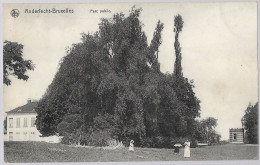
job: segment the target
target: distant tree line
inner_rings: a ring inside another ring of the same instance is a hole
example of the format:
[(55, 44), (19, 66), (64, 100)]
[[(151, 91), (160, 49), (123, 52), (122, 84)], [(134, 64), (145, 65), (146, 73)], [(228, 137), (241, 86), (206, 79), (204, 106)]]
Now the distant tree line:
[(242, 118), (242, 124), (245, 130), (245, 143), (257, 144), (259, 143), (258, 140), (258, 102), (254, 105), (249, 104), (246, 110), (245, 109), (245, 114)]
[(67, 50), (67, 55), (62, 59), (59, 69), (44, 95), (40, 101), (36, 109), (37, 115), (36, 125), (38, 130), (45, 136), (57, 134), (64, 136), (63, 143), (68, 144), (73, 144), (78, 143), (80, 144), (106, 146), (108, 140), (115, 139), (128, 145), (131, 138), (135, 141), (135, 145), (139, 146), (156, 147), (171, 147), (177, 142), (181, 142), (189, 138), (194, 145), (199, 140), (209, 140), (210, 133), (214, 133), (213, 128), (217, 125), (216, 121), (211, 118), (209, 123), (202, 121), (195, 120), (200, 114), (200, 102), (193, 90), (194, 86), (193, 82), (184, 77), (182, 73), (181, 60), (181, 47), (178, 39), (184, 23), (180, 15), (174, 16), (174, 21), (175, 43), (174, 44), (176, 59), (174, 66), (174, 70), (172, 74), (167, 73), (165, 74), (160, 71), (160, 64), (158, 60), (159, 52), (159, 47), (162, 42), (161, 34), (164, 26), (159, 20), (155, 27), (153, 37), (150, 44), (148, 44), (146, 35), (142, 29), (142, 24), (139, 19), (141, 9), (132, 8), (128, 17), (121, 13), (115, 14), (111, 19), (102, 19), (99, 25), (99, 30), (93, 34), (82, 34), (81, 43), (74, 44), (71, 48)]

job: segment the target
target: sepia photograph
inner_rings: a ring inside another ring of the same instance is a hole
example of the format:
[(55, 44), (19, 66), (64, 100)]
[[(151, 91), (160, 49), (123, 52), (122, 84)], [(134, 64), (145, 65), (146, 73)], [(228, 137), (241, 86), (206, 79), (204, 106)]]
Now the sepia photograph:
[(128, 3), (110, 2), (96, 3), (92, 2), (80, 3), (52, 3), (48, 1), (44, 3), (2, 3), (2, 69), (3, 81), (2, 86), (3, 94), (1, 123), (3, 163), (10, 163), (111, 162), (162, 162), (231, 161), (250, 160), (254, 164), (259, 158), (258, 67), (258, 1), (222, 2), (140, 2)]

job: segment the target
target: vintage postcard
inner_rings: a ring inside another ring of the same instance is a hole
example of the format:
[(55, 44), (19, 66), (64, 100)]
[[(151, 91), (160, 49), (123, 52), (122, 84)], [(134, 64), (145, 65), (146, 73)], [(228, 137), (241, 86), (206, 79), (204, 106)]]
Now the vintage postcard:
[(132, 3), (2, 3), (2, 30), (3, 100), (2, 123), (3, 121), (3, 159), (4, 163), (83, 162), (123, 162), (206, 161), (251, 160), (251, 163), (259, 163), (258, 65), (257, 48), (257, 2), (209, 2), (161, 3), (157, 2), (145, 3), (138, 2)]

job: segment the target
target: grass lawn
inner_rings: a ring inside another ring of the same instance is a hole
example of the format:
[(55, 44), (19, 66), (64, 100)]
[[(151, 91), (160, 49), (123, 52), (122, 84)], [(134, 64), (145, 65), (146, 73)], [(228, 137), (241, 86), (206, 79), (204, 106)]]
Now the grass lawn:
[(112, 150), (106, 150), (98, 148), (87, 148), (75, 147), (59, 144), (53, 144), (42, 142), (4, 142), (4, 161), (7, 162), (97, 162), (120, 161), (163, 161), (196, 160), (245, 160), (258, 159), (258, 146), (254, 145), (235, 144), (231, 144), (215, 146), (211, 146), (200, 148), (191, 148), (191, 158), (183, 158), (183, 149), (181, 149), (179, 154), (174, 154), (174, 149), (138, 148), (136, 147), (134, 152), (129, 152), (128, 148)]

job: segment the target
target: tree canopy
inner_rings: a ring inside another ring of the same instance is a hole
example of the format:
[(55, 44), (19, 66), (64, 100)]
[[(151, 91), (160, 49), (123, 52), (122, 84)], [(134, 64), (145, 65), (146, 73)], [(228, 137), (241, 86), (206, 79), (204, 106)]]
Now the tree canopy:
[(245, 130), (245, 134), (246, 142), (253, 144), (258, 144), (258, 102), (254, 105), (249, 104), (246, 110), (245, 109), (245, 114), (242, 118), (241, 121), (243, 126)]
[(212, 117), (207, 117), (209, 118), (203, 119), (200, 121), (200, 131), (198, 132), (201, 132), (202, 140), (208, 143), (209, 144), (214, 143), (218, 143), (220, 139), (221, 136), (220, 135), (216, 133), (215, 129), (217, 125), (217, 119), (216, 119)]
[(5, 40), (3, 47), (3, 80), (4, 84), (9, 85), (11, 85), (11, 81), (9, 78), (9, 76), (13, 76), (19, 79), (27, 81), (29, 77), (26, 73), (28, 70), (33, 70), (35, 66), (33, 64), (31, 60), (24, 60), (23, 57), (23, 45), (16, 42), (6, 41)]
[(193, 129), (195, 118), (199, 116), (200, 112), (199, 100), (197, 99), (193, 91), (194, 85), (187, 78), (173, 74), (163, 74), (160, 70), (160, 65), (158, 60), (159, 48), (162, 42), (161, 34), (164, 27), (160, 21), (157, 22), (151, 43), (148, 46), (146, 34), (142, 29), (142, 24), (139, 19), (142, 10), (133, 8), (127, 17), (121, 13), (115, 14), (111, 19), (101, 19), (99, 26), (99, 30), (93, 34), (82, 34), (82, 42), (75, 44), (68, 50), (67, 55), (62, 60), (58, 71), (43, 97), (40, 101), (36, 109), (37, 115), (36, 125), (44, 137), (58, 133), (64, 136), (63, 143), (75, 143), (99, 145), (106, 145), (102, 137), (107, 138), (104, 140), (115, 139), (127, 143), (131, 139), (135, 140), (135, 145), (152, 146), (154, 142), (158, 143), (165, 139), (170, 142), (173, 138), (182, 138), (186, 137), (193, 138), (194, 133)]
[(4, 124), (4, 129), (7, 130), (7, 117), (6, 116), (3, 122)]

